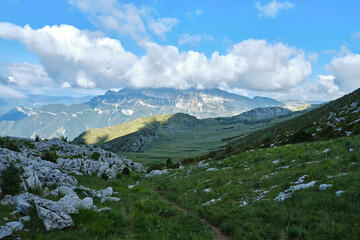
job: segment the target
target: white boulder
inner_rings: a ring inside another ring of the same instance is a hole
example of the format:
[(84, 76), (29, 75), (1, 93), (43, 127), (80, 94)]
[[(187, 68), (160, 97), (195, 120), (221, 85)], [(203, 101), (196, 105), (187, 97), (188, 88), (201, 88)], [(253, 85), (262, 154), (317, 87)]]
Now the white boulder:
[(24, 226), (21, 222), (15, 221), (11, 221), (13, 222), (9, 222), (5, 225), (7, 226), (13, 230), (13, 231), (18, 232), (16, 231), (21, 231), (24, 227)]
[(0, 239), (2, 239), (6, 237), (11, 236), (13, 233), (13, 231), (11, 230), (12, 229), (6, 226), (0, 226)]

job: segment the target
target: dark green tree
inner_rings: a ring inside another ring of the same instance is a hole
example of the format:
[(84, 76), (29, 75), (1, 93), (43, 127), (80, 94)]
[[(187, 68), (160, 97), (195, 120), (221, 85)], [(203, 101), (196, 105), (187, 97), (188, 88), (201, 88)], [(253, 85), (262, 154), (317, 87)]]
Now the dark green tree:
[(2, 194), (3, 196), (8, 195), (15, 195), (21, 192), (21, 176), (23, 173), (23, 168), (17, 168), (13, 162), (11, 162), (8, 167), (1, 172), (1, 177), (0, 175), (1, 183)]

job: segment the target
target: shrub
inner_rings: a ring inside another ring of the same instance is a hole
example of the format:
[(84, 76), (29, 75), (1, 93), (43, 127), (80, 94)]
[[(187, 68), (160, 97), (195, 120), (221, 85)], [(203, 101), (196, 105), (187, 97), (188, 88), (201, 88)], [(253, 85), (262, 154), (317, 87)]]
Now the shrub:
[(126, 167), (122, 170), (122, 174), (126, 175), (130, 175), (130, 171), (128, 167)]
[(261, 139), (261, 141), (263, 145), (264, 149), (265, 148), (271, 147), (270, 146), (272, 143), (273, 142), (271, 136), (269, 134), (265, 134)]
[(332, 126), (328, 126), (326, 127), (320, 131), (318, 132), (318, 136), (323, 139), (326, 140), (334, 137), (335, 131), (333, 127)]
[(161, 163), (160, 163), (153, 165), (149, 167), (148, 166), (147, 173), (149, 173), (154, 170), (161, 170), (165, 168), (165, 164)]
[(53, 144), (50, 149), (50, 151), (54, 151), (59, 150), (59, 146), (55, 144)]
[(68, 138), (63, 135), (63, 136), (60, 137), (60, 140), (64, 142), (68, 142), (67, 141)]
[(47, 150), (43, 152), (41, 156), (42, 159), (45, 160), (56, 163), (56, 161), (58, 157), (56, 153), (57, 152)]
[(25, 146), (31, 149), (35, 149), (35, 145), (31, 142), (29, 141), (25, 141), (23, 142), (24, 146)]
[(5, 137), (7, 138), (1, 138), (0, 145), (1, 147), (6, 148), (13, 151), (20, 152), (21, 152), (21, 151), (16, 141), (12, 141), (8, 138), (10, 137)]
[(5, 148), (9, 148), (7, 149), (18, 152), (22, 152), (21, 151), (19, 147), (15, 141), (8, 141), (6, 145), (5, 144)]
[(103, 180), (108, 180), (109, 178), (109, 177), (104, 171), (101, 175), (101, 178), (105, 179)]
[(166, 167), (170, 168), (174, 166), (173, 165), (171, 158), (168, 158), (166, 162)]
[(207, 156), (209, 158), (213, 158), (218, 154), (214, 151), (211, 151)]
[(21, 176), (23, 172), (23, 168), (19, 168), (15, 166), (15, 165), (12, 161), (9, 166), (1, 172), (1, 177), (0, 175), (1, 183), (2, 194), (3, 196), (8, 195), (15, 195), (21, 192)]
[(225, 154), (229, 154), (234, 152), (234, 148), (230, 145), (227, 145), (225, 150)]
[(39, 135), (36, 135), (35, 138), (35, 142), (40, 142), (40, 138)]
[(92, 152), (94, 153), (89, 157), (94, 160), (99, 160), (100, 156), (100, 153), (96, 152)]
[(297, 131), (291, 136), (290, 137), (289, 141), (290, 143), (294, 143), (309, 142), (314, 141), (314, 139), (312, 135), (308, 132), (302, 129)]

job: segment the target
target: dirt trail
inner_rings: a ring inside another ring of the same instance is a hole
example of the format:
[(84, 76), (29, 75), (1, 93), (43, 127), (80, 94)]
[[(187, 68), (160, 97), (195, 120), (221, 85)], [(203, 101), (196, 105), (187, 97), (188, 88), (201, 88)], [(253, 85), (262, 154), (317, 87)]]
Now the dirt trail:
[[(201, 218), (199, 219), (206, 224), (214, 233), (217, 239), (220, 240), (231, 240), (232, 238), (228, 236), (223, 234), (220, 229), (220, 228), (212, 224), (205, 219)], [(154, 189), (149, 189), (155, 193), (157, 193), (162, 199), (170, 204), (177, 209), (187, 214), (189, 212), (184, 208), (183, 208), (177, 204), (168, 200), (167, 198), (158, 191)]]

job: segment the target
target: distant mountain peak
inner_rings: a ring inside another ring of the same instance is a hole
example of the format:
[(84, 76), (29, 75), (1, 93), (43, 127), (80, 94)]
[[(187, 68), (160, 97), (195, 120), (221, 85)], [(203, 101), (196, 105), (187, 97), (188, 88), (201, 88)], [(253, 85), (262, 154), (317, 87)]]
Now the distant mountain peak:
[[(87, 102), (82, 104), (74, 104), (69, 106), (62, 104), (53, 104), (45, 105), (35, 111), (36, 114), (26, 117), (15, 124), (4, 123), (0, 124), (0, 133), (4, 135), (9, 135), (23, 137), (30, 137), (35, 133), (43, 138), (59, 137), (64, 132), (71, 140), (87, 129), (108, 127), (140, 118), (149, 117), (157, 115), (180, 113), (189, 114), (199, 118), (229, 117), (234, 116), (258, 107), (282, 107), (284, 104), (274, 99), (268, 98), (250, 98), (232, 93), (219, 89), (197, 89), (193, 88), (189, 89), (156, 88), (124, 88), (116, 92), (109, 90), (105, 94), (93, 98)], [(57, 130), (62, 126), (62, 131)]]

